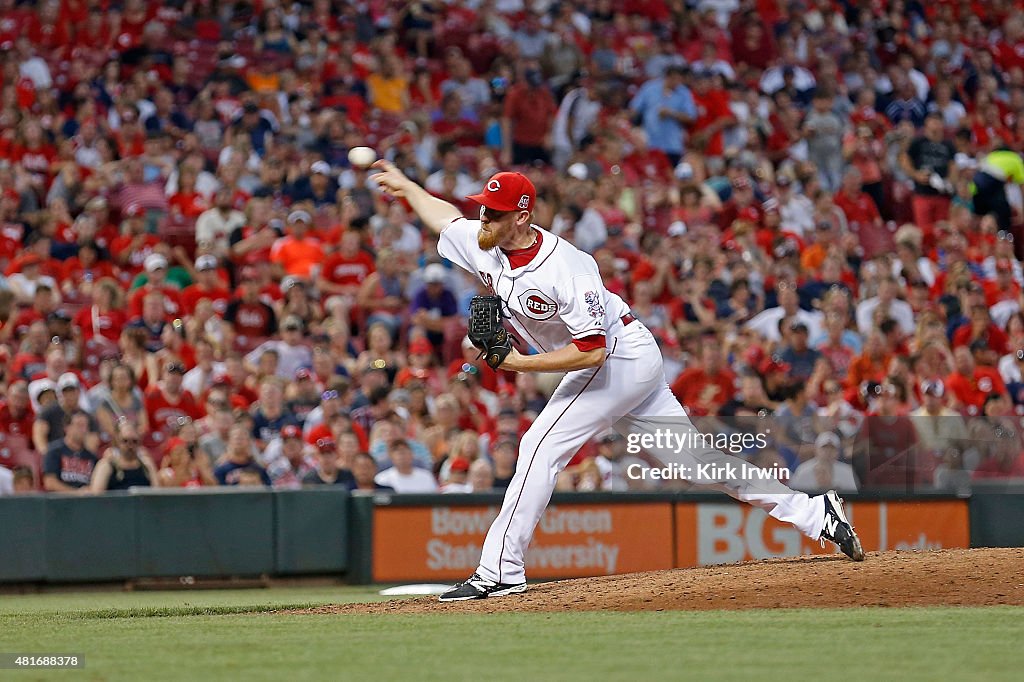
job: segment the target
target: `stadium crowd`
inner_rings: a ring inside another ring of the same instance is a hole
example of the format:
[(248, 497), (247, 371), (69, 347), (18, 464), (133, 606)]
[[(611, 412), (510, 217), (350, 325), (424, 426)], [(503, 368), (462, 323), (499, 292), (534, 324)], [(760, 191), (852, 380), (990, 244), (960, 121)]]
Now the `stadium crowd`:
[[(480, 283), (444, 262), (405, 204), (381, 196), (367, 171), (347, 162), (349, 148), (367, 144), (471, 217), (478, 208), (466, 199), (497, 169), (521, 169), (539, 188), (535, 221), (593, 254), (607, 284), (658, 337), (673, 390), (690, 412), (718, 429), (726, 418), (775, 418), (771, 447), (749, 455), (761, 464), (787, 464), (800, 488), (953, 485), (981, 478), (1024, 476), (1024, 328), (1020, 184), (1024, 174), (1024, 23), (1017, 0), (587, 0), (343, 1), (237, 0), (0, 0), (0, 491), (97, 491), (140, 485), (337, 485), (371, 490), (468, 492), (504, 488), (515, 469), (517, 442), (553, 388), (552, 377), (492, 372), (465, 340), (464, 314)], [(558, 482), (562, 490), (626, 489), (624, 439), (610, 431), (583, 449)]]

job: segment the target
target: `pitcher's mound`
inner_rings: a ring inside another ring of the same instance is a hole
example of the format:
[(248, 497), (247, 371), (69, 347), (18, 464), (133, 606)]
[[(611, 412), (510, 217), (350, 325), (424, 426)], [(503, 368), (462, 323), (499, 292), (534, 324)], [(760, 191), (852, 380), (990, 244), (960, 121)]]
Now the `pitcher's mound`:
[(1001, 604), (1024, 605), (1024, 548), (870, 553), (863, 563), (855, 563), (840, 555), (768, 560), (729, 565), (560, 581), (533, 585), (526, 593), (497, 598), (441, 604), (434, 597), (376, 603), (323, 606), (294, 613), (361, 613), (388, 614), (459, 612), (473, 613), (516, 612), (548, 612), (570, 610), (690, 610), (780, 608), (817, 608), (859, 606), (920, 606), (941, 605), (980, 606)]

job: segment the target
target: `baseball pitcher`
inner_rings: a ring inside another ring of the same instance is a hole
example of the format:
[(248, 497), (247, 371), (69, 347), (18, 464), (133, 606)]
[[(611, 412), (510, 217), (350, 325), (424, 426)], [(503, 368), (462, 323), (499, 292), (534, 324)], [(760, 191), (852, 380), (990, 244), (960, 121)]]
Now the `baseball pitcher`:
[[(387, 194), (405, 199), (425, 224), (439, 236), (439, 254), (480, 278), (491, 294), (474, 299), (470, 315), (470, 337), (492, 367), (519, 372), (562, 372), (566, 373), (546, 406), (521, 441), (516, 471), (500, 510), (485, 539), (479, 567), (473, 575), (441, 596), (441, 601), (469, 600), (523, 592), (526, 588), (524, 557), (536, 525), (549, 501), (558, 474), (577, 450), (597, 433), (611, 426), (623, 434), (649, 432), (660, 421), (695, 430), (666, 384), (660, 351), (651, 332), (631, 315), (626, 303), (604, 288), (595, 260), (563, 239), (530, 222), (537, 194), (531, 181), (520, 173), (500, 172), (489, 179), (482, 193), (468, 197), (481, 205), (479, 220), (467, 220), (456, 207), (434, 196), (402, 174), (392, 163), (382, 160), (374, 163), (376, 181)], [(862, 547), (834, 491), (813, 498), (790, 489), (774, 479), (742, 480), (725, 476), (697, 481), (766, 510), (773, 517), (792, 524), (812, 539), (828, 539), (854, 560), (864, 560)], [(738, 469), (744, 461), (720, 451), (701, 447), (681, 452), (667, 447), (648, 449), (650, 455), (666, 464), (678, 465), (678, 471), (716, 470)], [(502, 325), (506, 320), (538, 353), (521, 354)]]

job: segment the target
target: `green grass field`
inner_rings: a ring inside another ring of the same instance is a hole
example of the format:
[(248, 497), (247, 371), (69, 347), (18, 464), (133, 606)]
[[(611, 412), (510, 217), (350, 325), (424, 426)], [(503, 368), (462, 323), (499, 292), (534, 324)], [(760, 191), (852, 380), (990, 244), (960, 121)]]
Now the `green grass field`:
[(1024, 665), (1024, 608), (968, 608), (803, 610), (703, 612), (509, 614), (486, 616), (452, 614), (392, 616), (290, 616), (266, 613), (276, 608), (379, 599), (374, 591), (352, 588), (279, 588), (268, 590), (114, 593), (110, 592), (0, 596), (0, 652), (75, 653), (86, 657), (83, 671), (0, 671), (0, 680), (61, 679), (106, 680), (321, 680), (325, 679), (410, 680), (643, 680), (676, 679), (795, 680), (829, 678), (873, 680), (1017, 680)]

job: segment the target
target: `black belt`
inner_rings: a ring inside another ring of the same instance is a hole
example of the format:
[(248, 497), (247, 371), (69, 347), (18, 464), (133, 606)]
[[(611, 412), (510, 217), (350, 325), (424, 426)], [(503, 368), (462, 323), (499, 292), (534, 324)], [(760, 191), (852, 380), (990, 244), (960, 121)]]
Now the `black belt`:
[(630, 324), (636, 320), (635, 316), (630, 312), (620, 318), (623, 325), (625, 326)]

